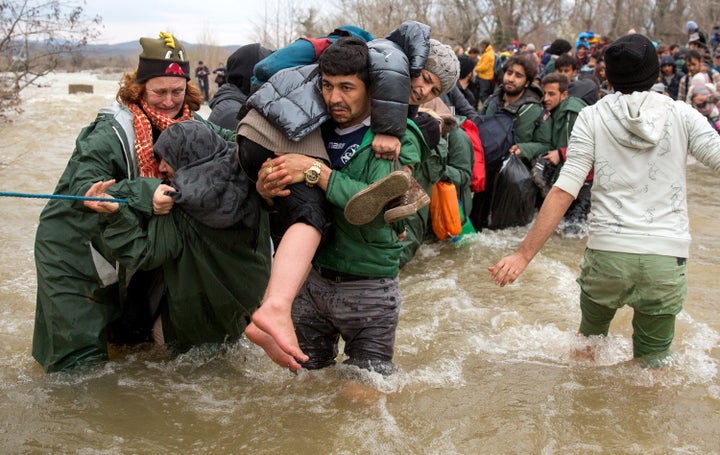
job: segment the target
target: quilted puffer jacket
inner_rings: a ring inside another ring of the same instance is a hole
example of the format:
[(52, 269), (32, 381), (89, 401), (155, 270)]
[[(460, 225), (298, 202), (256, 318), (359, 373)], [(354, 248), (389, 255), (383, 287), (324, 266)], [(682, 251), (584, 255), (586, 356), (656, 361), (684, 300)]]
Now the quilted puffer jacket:
[(287, 138), (294, 141), (298, 141), (314, 130), (330, 117), (329, 113), (322, 97), (320, 85), (320, 72), (317, 64), (285, 69), (280, 71), (271, 77), (269, 81), (262, 85), (246, 102), (247, 106), (253, 108), (262, 114), (269, 122), (282, 131)]
[[(408, 20), (384, 39), (377, 39), (368, 43), (369, 50), (370, 94), (372, 101), (372, 131), (376, 134), (388, 134), (401, 138), (405, 132), (410, 89), (410, 77), (420, 74), (428, 54), (430, 29), (427, 25)], [(284, 69), (276, 73), (247, 100), (248, 107), (256, 109), (291, 140), (298, 141), (330, 117), (321, 94), (319, 69), (316, 64)]]

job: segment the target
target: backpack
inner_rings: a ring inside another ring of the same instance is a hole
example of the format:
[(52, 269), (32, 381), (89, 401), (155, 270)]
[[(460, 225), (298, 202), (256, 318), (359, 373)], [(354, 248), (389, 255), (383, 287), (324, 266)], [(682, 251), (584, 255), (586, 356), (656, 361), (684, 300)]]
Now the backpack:
[(500, 57), (498, 53), (494, 53), (495, 58), (493, 72), (494, 70), (494, 81), (493, 81), (495, 85), (502, 83), (503, 77), (503, 67), (504, 61)]
[(469, 138), (472, 144), (474, 157), (470, 188), (472, 192), (484, 192), (486, 177), (484, 151), (477, 127), (471, 120), (466, 119), (460, 126)]
[(514, 143), (514, 117), (508, 113), (500, 111), (490, 115), (480, 115), (472, 118), (477, 127), (479, 136), (483, 149), (485, 172), (486, 177), (493, 175), (500, 167), (504, 159), (508, 154), (510, 148)]

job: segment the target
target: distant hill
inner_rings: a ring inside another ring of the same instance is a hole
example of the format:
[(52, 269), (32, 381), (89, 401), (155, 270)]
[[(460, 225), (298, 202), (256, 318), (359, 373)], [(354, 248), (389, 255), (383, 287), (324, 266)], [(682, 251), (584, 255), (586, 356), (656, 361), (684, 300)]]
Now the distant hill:
[(132, 41), (116, 44), (88, 44), (82, 48), (82, 52), (86, 55), (90, 56), (95, 55), (111, 56), (124, 55), (138, 55), (141, 49), (138, 41)]
[[(114, 44), (88, 44), (75, 53), (74, 58), (66, 64), (75, 69), (92, 69), (105, 68), (126, 71), (137, 65), (137, 57), (142, 50), (138, 40)], [(183, 43), (190, 56), (191, 66), (199, 60), (206, 61), (209, 67), (220, 61), (225, 61), (229, 55), (242, 45), (215, 46), (187, 43)]]
[[(114, 44), (89, 44), (82, 48), (82, 52), (88, 56), (125, 56), (129, 55), (136, 56), (141, 52), (141, 47), (138, 40)], [(242, 44), (237, 45), (215, 46), (211, 47), (225, 51), (229, 54), (233, 52), (238, 48), (242, 46)], [(192, 55), (194, 50), (198, 48), (207, 48), (211, 46), (187, 43), (183, 43), (187, 51)]]

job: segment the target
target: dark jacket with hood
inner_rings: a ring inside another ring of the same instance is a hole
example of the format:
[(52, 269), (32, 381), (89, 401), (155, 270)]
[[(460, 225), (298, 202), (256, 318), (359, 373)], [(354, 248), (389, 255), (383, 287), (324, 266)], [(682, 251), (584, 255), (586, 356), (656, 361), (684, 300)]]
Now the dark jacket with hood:
[(263, 47), (258, 43), (253, 43), (239, 48), (228, 58), (226, 66), (227, 82), (220, 87), (209, 104), (212, 111), (207, 120), (227, 129), (235, 130), (238, 123), (237, 114), (251, 92), (251, 81), (255, 64), (270, 55), (271, 51)]
[(660, 64), (661, 68), (665, 65), (672, 65), (673, 71), (672, 76), (666, 76), (660, 71), (660, 82), (662, 82), (671, 98), (677, 100), (680, 82), (685, 75), (682, 71), (678, 71), (676, 67), (675, 60), (672, 56), (666, 55), (661, 58)]
[[(514, 117), (514, 140), (516, 144), (533, 141), (534, 132), (537, 125), (537, 121), (541, 116), (543, 109), (542, 103), (543, 97), (543, 91), (537, 84), (533, 83), (527, 87), (522, 95), (519, 99), (504, 107), (504, 93), (502, 84), (487, 101), (479, 113), (485, 115), (491, 115), (500, 111), (506, 112)], [(544, 137), (539, 140), (549, 146), (549, 137)]]
[[(251, 316), (260, 303), (270, 274), (270, 250), (267, 214), (260, 210), (260, 201), (252, 183), (238, 166), (235, 141), (226, 141), (201, 122), (180, 122), (169, 127), (159, 136), (153, 151), (175, 169), (171, 184), (177, 190), (172, 195), (176, 203), (169, 215), (153, 216), (150, 210), (138, 211), (124, 205), (115, 213), (101, 215), (102, 236), (120, 263), (128, 268), (141, 270), (161, 268), (167, 299), (160, 311), (165, 342), (176, 352), (205, 343), (219, 343), (239, 339)], [(148, 184), (139, 187), (133, 196), (150, 202), (158, 182), (147, 178)]]

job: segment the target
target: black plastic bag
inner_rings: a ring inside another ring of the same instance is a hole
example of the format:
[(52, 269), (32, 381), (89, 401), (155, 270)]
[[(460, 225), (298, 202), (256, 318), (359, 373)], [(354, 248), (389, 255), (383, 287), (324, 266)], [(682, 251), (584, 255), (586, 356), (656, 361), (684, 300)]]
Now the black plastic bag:
[(518, 155), (510, 154), (504, 161), (496, 179), (491, 204), (488, 225), (489, 229), (501, 229), (509, 227), (526, 225), (532, 221), (534, 215), (537, 195), (538, 190), (529, 171)]

